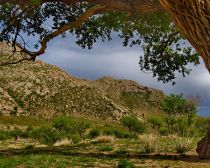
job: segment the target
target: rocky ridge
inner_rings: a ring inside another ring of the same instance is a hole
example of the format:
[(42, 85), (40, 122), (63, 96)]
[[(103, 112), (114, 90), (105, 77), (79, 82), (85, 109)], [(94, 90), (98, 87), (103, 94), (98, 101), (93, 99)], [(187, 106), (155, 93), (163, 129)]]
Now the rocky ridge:
[[(39, 117), (50, 118), (54, 116), (63, 114), (67, 115), (86, 116), (93, 118), (112, 119), (118, 119), (131, 112), (131, 103), (129, 104), (130, 99), (135, 100), (139, 99), (134, 106), (132, 105), (136, 111), (143, 108), (151, 109), (151, 104), (154, 109), (158, 110), (160, 103), (164, 96), (163, 92), (155, 89), (144, 87), (133, 81), (127, 80), (115, 80), (110, 77), (106, 77), (93, 81), (79, 79), (74, 77), (57, 67), (40, 61), (33, 62), (25, 62), (13, 65), (1, 66), (0, 69), (0, 113), (4, 115), (30, 115)], [(11, 53), (11, 47), (8, 47), (5, 43), (1, 43), (0, 48), (0, 61), (5, 60)]]

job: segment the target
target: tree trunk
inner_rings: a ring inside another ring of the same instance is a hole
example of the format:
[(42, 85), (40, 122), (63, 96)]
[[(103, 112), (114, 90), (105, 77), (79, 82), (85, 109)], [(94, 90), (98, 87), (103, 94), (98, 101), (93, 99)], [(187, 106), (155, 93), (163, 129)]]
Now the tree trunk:
[[(189, 41), (197, 51), (203, 59), (208, 70), (210, 73), (210, 4), (209, 0), (160, 0), (161, 4), (172, 17), (180, 31)], [(209, 123), (207, 131), (207, 135), (197, 144), (197, 150), (196, 150), (199, 156), (199, 158), (204, 159), (210, 159), (210, 123)]]
[(180, 31), (188, 40), (193, 46), (197, 51), (203, 59), (208, 70), (210, 73), (210, 1), (208, 0), (160, 0), (161, 4), (172, 17)]
[(196, 150), (199, 155), (199, 158), (202, 159), (210, 159), (210, 124), (209, 122), (207, 130), (207, 134), (202, 140), (198, 142), (197, 147), (197, 149)]

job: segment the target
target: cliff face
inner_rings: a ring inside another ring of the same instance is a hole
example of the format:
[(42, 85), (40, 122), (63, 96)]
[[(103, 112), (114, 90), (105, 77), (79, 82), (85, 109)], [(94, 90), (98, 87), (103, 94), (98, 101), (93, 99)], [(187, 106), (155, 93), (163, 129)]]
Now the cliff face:
[[(78, 115), (92, 118), (113, 119), (118, 119), (129, 112), (131, 108), (131, 101), (135, 101), (135, 107), (132, 105), (136, 110), (148, 106), (155, 105), (151, 108), (158, 109), (158, 105), (164, 96), (162, 92), (157, 90), (141, 86), (137, 82), (126, 80), (117, 80), (107, 77), (94, 81), (82, 80), (71, 76), (56, 66), (50, 65), (40, 61), (36, 61), (34, 62), (25, 62), (13, 65), (4, 66), (0, 67), (0, 113), (6, 115), (28, 115), (49, 118), (54, 116), (63, 114), (68, 115)], [(4, 44), (0, 44), (0, 61), (5, 60), (11, 52), (9, 47)]]

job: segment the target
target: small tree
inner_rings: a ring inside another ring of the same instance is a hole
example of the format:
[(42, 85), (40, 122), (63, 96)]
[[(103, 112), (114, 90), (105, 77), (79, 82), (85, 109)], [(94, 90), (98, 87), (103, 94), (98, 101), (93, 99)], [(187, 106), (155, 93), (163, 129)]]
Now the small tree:
[(153, 129), (157, 129), (159, 133), (160, 128), (163, 124), (163, 122), (162, 118), (161, 118), (157, 116), (150, 116), (147, 121), (148, 121), (148, 122), (152, 127)]
[(122, 124), (129, 129), (129, 132), (134, 134), (135, 137), (138, 133), (143, 134), (141, 133), (145, 132), (146, 128), (144, 123), (140, 121), (137, 117), (133, 116), (124, 116), (121, 120)]
[(81, 119), (77, 121), (75, 127), (77, 128), (75, 128), (77, 133), (78, 133), (80, 137), (81, 139), (83, 135), (88, 128), (90, 128), (90, 122), (88, 122), (88, 121), (84, 119)]
[(162, 108), (163, 110), (167, 115), (167, 117), (165, 119), (167, 125), (170, 133), (172, 133), (174, 129), (174, 124), (175, 124), (177, 120), (176, 119), (177, 116), (181, 116), (186, 117), (187, 121), (188, 131), (189, 132), (191, 126), (194, 121), (195, 120), (193, 120), (197, 110), (196, 108), (196, 104), (191, 101), (188, 101), (188, 100), (184, 98), (182, 94), (181, 95), (177, 95), (171, 94), (171, 95), (166, 97), (162, 104)]

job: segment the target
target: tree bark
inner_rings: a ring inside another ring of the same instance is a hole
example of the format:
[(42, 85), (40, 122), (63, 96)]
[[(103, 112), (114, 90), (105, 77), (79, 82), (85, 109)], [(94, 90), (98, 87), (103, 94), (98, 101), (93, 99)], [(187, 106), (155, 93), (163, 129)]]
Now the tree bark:
[[(210, 73), (210, 1), (208, 0), (173, 0), (160, 0), (161, 4), (172, 17), (180, 31), (188, 40), (193, 46), (197, 51), (203, 59), (208, 70)], [(198, 142), (196, 151), (201, 159), (210, 159), (210, 125), (209, 123), (207, 130), (207, 135), (199, 142)]]
[(193, 46), (197, 51), (203, 59), (208, 70), (210, 73), (210, 1), (208, 0), (160, 0), (161, 4), (172, 17), (180, 31), (188, 40)]

